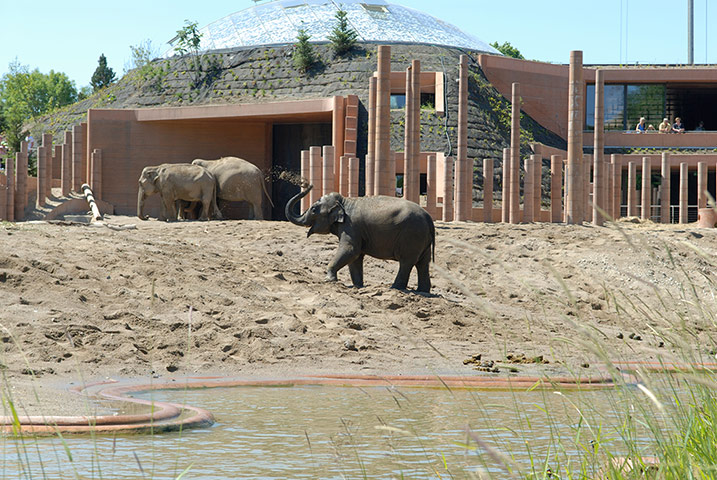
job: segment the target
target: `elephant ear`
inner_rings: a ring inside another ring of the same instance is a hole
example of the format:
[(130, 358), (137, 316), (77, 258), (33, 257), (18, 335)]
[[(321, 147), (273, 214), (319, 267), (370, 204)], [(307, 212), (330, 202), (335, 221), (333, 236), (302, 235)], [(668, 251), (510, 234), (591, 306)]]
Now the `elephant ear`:
[(344, 223), (345, 211), (343, 207), (339, 202), (335, 206), (333, 206), (329, 212), (329, 219), (331, 224), (336, 223)]

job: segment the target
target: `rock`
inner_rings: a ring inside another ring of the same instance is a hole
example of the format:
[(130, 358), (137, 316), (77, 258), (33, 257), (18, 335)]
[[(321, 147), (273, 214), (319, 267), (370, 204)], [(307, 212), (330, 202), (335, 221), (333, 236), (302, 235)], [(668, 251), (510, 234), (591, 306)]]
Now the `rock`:
[(358, 351), (355, 340), (351, 339), (347, 339), (349, 340), (344, 341), (344, 346), (346, 350), (354, 351)]

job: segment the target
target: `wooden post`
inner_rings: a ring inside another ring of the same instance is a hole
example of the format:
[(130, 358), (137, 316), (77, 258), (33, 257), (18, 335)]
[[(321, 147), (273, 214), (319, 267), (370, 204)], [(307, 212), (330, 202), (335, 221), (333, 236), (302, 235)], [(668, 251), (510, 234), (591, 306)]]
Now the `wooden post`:
[(83, 180), (83, 171), (82, 167), (83, 163), (83, 159), (84, 147), (83, 148), (84, 138), (81, 125), (75, 125), (72, 130), (73, 144), (72, 153), (73, 157), (72, 164), (72, 190), (76, 192), (80, 192), (81, 187)]
[(567, 157), (569, 177), (567, 179), (567, 196), (566, 208), (568, 224), (581, 224), (584, 220), (584, 185), (583, 150), (583, 120), (584, 96), (583, 91), (584, 85), (583, 80), (582, 51), (572, 51), (570, 55), (569, 78), (568, 132), (568, 148)]
[(42, 146), (45, 147), (45, 170), (46, 174), (44, 186), (45, 188), (43, 195), (46, 199), (52, 197), (53, 161), (53, 135), (45, 132), (42, 136)]
[(443, 204), (442, 219), (445, 223), (453, 220), (453, 178), (453, 157), (445, 157), (444, 162), (444, 189)]
[[(303, 183), (310, 184), (310, 165), (309, 150), (301, 150), (301, 182)], [(301, 199), (301, 209), (302, 213), (308, 209), (311, 204), (310, 201), (310, 193)]]
[(16, 213), (16, 204), (21, 200), (16, 192), (17, 187), (16, 183), (17, 183), (16, 171), (19, 171), (21, 160), (20, 158), (22, 154), (16, 152), (15, 159), (6, 158), (6, 174), (5, 185), (7, 190), (6, 201), (6, 209), (5, 218), (11, 222), (21, 219)]
[(680, 174), (679, 217), (679, 223), (688, 223), (688, 173), (689, 175), (688, 165), (685, 161), (680, 164)]
[(492, 223), (493, 219), (493, 170), (494, 164), (492, 158), (485, 158), (483, 162), (483, 186), (484, 198), (483, 202), (484, 208), (484, 222), (488, 223)]
[(358, 189), (359, 184), (358, 180), (359, 174), (359, 165), (357, 157), (349, 157), (348, 162), (348, 173), (347, 177), (348, 183), (347, 193), (349, 197), (358, 197), (359, 190)]
[(405, 86), (406, 90), (405, 95), (404, 151), (403, 158), (403, 198), (412, 201), (413, 193), (412, 189), (413, 177), (414, 172), (412, 163), (414, 159), (413, 150), (415, 143), (413, 138), (414, 132), (413, 123), (415, 119), (413, 104), (414, 100), (413, 89), (412, 66), (408, 66), (405, 75)]
[(374, 164), (375, 162), (375, 171), (374, 182), (378, 187), (377, 194), (395, 196), (395, 174), (391, 179), (390, 170), (390, 164), (395, 162), (395, 158), (391, 159), (390, 140), (390, 92), (391, 50), (390, 46), (380, 45), (378, 49), (378, 63), (376, 109), (376, 135)]
[(555, 223), (559, 223), (563, 221), (562, 202), (562, 188), (563, 174), (562, 170), (563, 164), (563, 158), (559, 155), (551, 155), (551, 222)]
[(410, 200), (420, 204), (420, 189), (421, 135), (421, 84), (420, 80), (421, 72), (421, 64), (420, 60), (414, 59), (412, 62), (412, 90), (414, 99), (413, 102), (413, 132), (412, 136), (414, 144), (412, 149), (413, 153), (413, 158), (411, 162), (412, 170), (411, 187), (412, 191)]
[(317, 201), (318, 201), (321, 196), (322, 184), (321, 173), (322, 175), (321, 160), (321, 147), (317, 146), (311, 146), (309, 149), (309, 174), (310, 176), (309, 181), (314, 187), (309, 194), (311, 206)]
[(517, 224), (520, 220), (520, 155), (520, 84), (516, 82), (512, 84), (512, 99), (511, 122), (511, 162), (510, 169), (511, 173), (510, 178), (510, 208), (509, 206), (510, 215), (509, 219), (511, 224)]
[(94, 149), (91, 155), (90, 166), (91, 175), (92, 191), (97, 198), (101, 198), (102, 190), (102, 153), (101, 149)]
[(339, 176), (339, 193), (343, 196), (348, 196), (349, 180), (349, 157), (344, 155), (340, 157)]
[[(467, 152), (467, 128), (468, 76), (467, 55), (461, 55), (459, 68), (457, 138), (457, 156), (455, 165), (454, 206), (455, 215), (453, 220), (460, 221), (466, 221), (470, 219), (470, 210), (472, 207), (472, 180), (469, 184), (468, 175), (472, 173), (472, 168), (469, 167)], [(519, 121), (519, 110), (518, 112), (518, 123)]]
[(643, 157), (642, 168), (642, 198), (641, 202), (642, 206), (641, 215), (642, 220), (649, 220), (651, 217), (651, 161), (650, 157)]
[(377, 194), (375, 183), (375, 153), (376, 125), (376, 77), (372, 76), (369, 80), (368, 120), (367, 153), (365, 159), (366, 163), (365, 168), (366, 196), (372, 196)]
[(533, 215), (534, 221), (538, 222), (541, 221), (541, 212), (542, 190), (542, 158), (541, 154), (530, 155), (533, 160), (533, 172), (534, 176), (533, 183), (533, 193), (534, 197), (533, 204)]
[(698, 190), (697, 194), (698, 202), (698, 208), (706, 208), (707, 204), (707, 162), (698, 162)]
[(431, 216), (435, 219), (436, 209), (436, 176), (437, 172), (436, 159), (436, 154), (427, 155), (427, 186), (426, 209)]
[(598, 226), (602, 226), (604, 221), (603, 212), (607, 209), (604, 200), (605, 184), (603, 155), (604, 145), (604, 70), (597, 69), (595, 75), (594, 138), (593, 167), (593, 197), (592, 220), (594, 225)]
[(619, 219), (621, 216), (622, 190), (622, 164), (617, 154), (611, 154), (611, 163), (613, 166), (612, 170), (613, 174), (613, 211), (612, 215), (615, 220)]
[(334, 163), (335, 155), (335, 146), (327, 145), (323, 146), (322, 165), (322, 195), (326, 195), (334, 191), (335, 191), (335, 181), (334, 177), (335, 169)]
[(511, 165), (510, 148), (504, 148), (503, 153), (502, 176), (501, 181), (502, 185), (501, 212), (501, 221), (504, 223), (508, 223), (510, 219), (510, 201), (511, 171), (510, 167)]
[(43, 145), (37, 148), (37, 178), (36, 201), (36, 208), (44, 207), (46, 203), (45, 199), (46, 185), (46, 177), (47, 173), (46, 166), (46, 149)]
[(533, 222), (534, 216), (534, 180), (535, 176), (534, 174), (535, 162), (533, 156), (531, 156), (524, 159), (524, 172), (525, 170), (523, 188), (523, 222)]

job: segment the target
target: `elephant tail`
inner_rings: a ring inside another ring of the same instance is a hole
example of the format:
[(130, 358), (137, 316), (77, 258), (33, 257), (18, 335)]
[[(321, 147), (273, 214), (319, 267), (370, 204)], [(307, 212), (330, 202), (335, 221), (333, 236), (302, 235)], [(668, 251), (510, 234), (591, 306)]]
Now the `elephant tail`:
[(432, 220), (430, 222), (430, 227), (432, 242), (432, 260), (435, 264), (435, 246), (436, 242), (435, 237), (435, 226)]
[(272, 207), (272, 208), (276, 208), (275, 207), (271, 198), (271, 197), (268, 192), (266, 186), (266, 182), (262, 180), (262, 186), (264, 193)]

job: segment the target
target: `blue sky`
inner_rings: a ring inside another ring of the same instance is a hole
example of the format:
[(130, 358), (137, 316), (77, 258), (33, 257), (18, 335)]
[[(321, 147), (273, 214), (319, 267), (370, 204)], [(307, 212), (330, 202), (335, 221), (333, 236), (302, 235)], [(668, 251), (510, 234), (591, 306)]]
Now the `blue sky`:
[[(556, 63), (568, 63), (570, 50), (583, 50), (585, 64), (653, 63), (666, 64), (686, 63), (687, 59), (687, 0), (655, 0), (648, 2), (632, 0), (605, 0), (598, 2), (555, 0), (442, 0), (396, 0), (400, 4), (428, 13), (452, 24), (488, 43), (508, 41), (522, 52), (526, 58)], [(80, 87), (88, 85), (101, 53), (105, 54), (111, 66), (120, 77), (130, 57), (130, 47), (149, 39), (160, 52), (169, 47), (165, 44), (187, 20), (197, 21), (200, 27), (226, 15), (254, 5), (252, 0), (212, 0), (203, 2), (184, 0), (125, 0), (118, 2), (79, 0), (65, 2), (41, 0), (26, 4), (12, 0), (0, 0), (0, 76), (7, 72), (9, 63), (15, 60), (46, 73), (52, 70), (64, 72)], [(717, 30), (708, 37), (706, 26), (717, 23), (717, 3), (707, 7), (708, 0), (694, 0), (695, 22), (695, 63), (717, 63)]]

